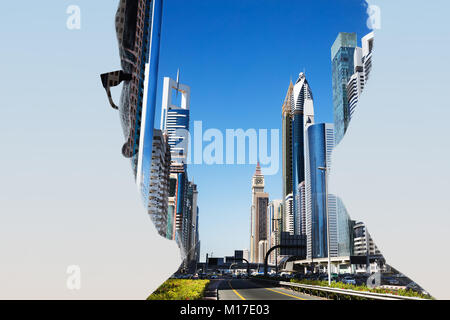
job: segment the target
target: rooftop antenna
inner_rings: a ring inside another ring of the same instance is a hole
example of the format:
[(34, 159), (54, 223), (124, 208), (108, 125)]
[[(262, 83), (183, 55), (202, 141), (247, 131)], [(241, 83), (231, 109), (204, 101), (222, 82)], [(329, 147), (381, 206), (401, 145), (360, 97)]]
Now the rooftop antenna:
[(178, 67), (177, 74), (177, 81), (176, 79), (177, 85), (176, 92), (177, 92), (176, 94), (178, 98), (179, 87), (180, 75), (180, 70)]

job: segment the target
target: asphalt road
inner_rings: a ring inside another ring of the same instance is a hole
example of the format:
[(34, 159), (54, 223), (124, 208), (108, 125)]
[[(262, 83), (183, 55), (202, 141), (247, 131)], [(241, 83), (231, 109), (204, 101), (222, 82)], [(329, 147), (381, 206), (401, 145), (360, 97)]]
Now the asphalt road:
[(222, 279), (218, 285), (218, 299), (221, 300), (323, 300), (322, 298), (306, 295), (287, 289), (266, 284), (262, 282), (256, 282), (245, 279)]

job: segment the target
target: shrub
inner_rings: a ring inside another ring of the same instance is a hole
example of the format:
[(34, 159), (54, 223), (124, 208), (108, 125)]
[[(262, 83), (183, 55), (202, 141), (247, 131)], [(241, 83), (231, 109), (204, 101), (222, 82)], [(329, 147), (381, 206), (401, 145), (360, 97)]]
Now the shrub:
[(327, 281), (311, 280), (305, 280), (291, 279), (291, 282), (308, 285), (312, 285), (336, 288), (351, 290), (360, 291), (364, 291), (376, 293), (389, 294), (412, 297), (417, 297), (427, 299), (432, 299), (432, 297), (428, 295), (423, 294), (410, 290), (401, 289), (397, 290), (381, 288), (372, 288), (374, 289), (369, 288), (365, 285), (361, 285), (357, 286), (355, 285), (338, 282), (332, 282), (330, 286), (329, 286)]
[(203, 298), (205, 289), (209, 283), (209, 280), (201, 280), (179, 279), (170, 279), (165, 282), (154, 292), (146, 299), (151, 300), (199, 300)]

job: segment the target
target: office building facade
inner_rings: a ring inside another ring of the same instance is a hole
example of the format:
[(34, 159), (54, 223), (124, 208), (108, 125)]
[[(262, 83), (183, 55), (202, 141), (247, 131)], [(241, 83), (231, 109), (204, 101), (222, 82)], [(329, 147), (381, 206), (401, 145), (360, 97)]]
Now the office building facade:
[(356, 33), (345, 33), (341, 32), (338, 35), (334, 43), (331, 48), (332, 74), (332, 91), (333, 99), (334, 119), (336, 143), (339, 143), (342, 139), (347, 129), (350, 119), (350, 112), (347, 94), (347, 84), (354, 71), (354, 54), (357, 44)]
[(374, 33), (372, 32), (362, 38), (362, 48), (358, 47), (355, 49), (354, 56), (354, 72), (347, 84), (347, 94), (349, 107), (350, 117), (350, 121), (353, 116), (360, 97), (369, 78), (370, 73), (372, 66), (372, 54), (374, 38)]
[(268, 245), (268, 241), (266, 240), (260, 240), (258, 243), (258, 248), (257, 263), (262, 264), (265, 262), (265, 258), (266, 254), (267, 253), (269, 248)]
[[(336, 197), (327, 193), (326, 185), (331, 164), (331, 153), (334, 146), (333, 124), (321, 123), (309, 126), (306, 135), (306, 157), (307, 161), (306, 166), (306, 197), (307, 251), (307, 258), (323, 258), (328, 256), (328, 245), (330, 246), (330, 256), (334, 257), (338, 255), (337, 234), (337, 210)], [(328, 244), (328, 231), (329, 226), (330, 243)], [(327, 170), (322, 170), (318, 168), (327, 168)]]
[(200, 244), (198, 224), (199, 220), (198, 195), (197, 185), (188, 179), (187, 160), (189, 149), (190, 96), (190, 86), (180, 83), (179, 72), (175, 81), (169, 77), (164, 78), (162, 98), (161, 123), (161, 129), (168, 135), (168, 143), (170, 147), (171, 159), (170, 175), (171, 179), (171, 190), (169, 200), (169, 214), (173, 212), (173, 218), (172, 237), (176, 240), (182, 251), (183, 262), (182, 266), (186, 269), (193, 270), (199, 259), (200, 251)]
[(293, 205), (294, 207), (293, 200), (293, 193), (291, 193), (286, 196), (285, 201), (284, 209), (283, 226), (283, 231), (288, 233), (292, 235), (294, 234), (294, 220)]
[(346, 209), (344, 204), (340, 198), (336, 197), (337, 212), (338, 242), (338, 256), (349, 256), (354, 255), (353, 250), (353, 223)]
[(293, 176), (292, 167), (293, 156), (292, 151), (292, 117), (291, 115), (292, 111), (293, 90), (294, 86), (291, 80), (282, 108), (282, 175), (283, 199), (283, 203), (288, 195), (293, 192), (292, 188), (293, 184), (292, 180)]
[[(271, 200), (267, 208), (267, 223), (268, 247), (269, 249), (275, 246), (280, 244), (280, 236), (281, 236), (283, 208), (282, 200)], [(277, 256), (279, 255), (279, 249), (275, 249), (271, 254), (269, 260), (271, 264), (274, 264)]]
[[(119, 111), (123, 131), (126, 141), (122, 148), (122, 153), (125, 157), (130, 158), (134, 175), (145, 206), (148, 207), (148, 201), (152, 160), (152, 154), (154, 119), (156, 106), (156, 98), (162, 16), (162, 0), (120, 0), (116, 15), (115, 24), (122, 70), (106, 73), (101, 75), (102, 84), (106, 91), (110, 105)], [(118, 85), (124, 81), (119, 105), (113, 102), (110, 88)]]
[(186, 193), (185, 202), (183, 208), (182, 225), (181, 229), (182, 229), (181, 235), (183, 246), (186, 250), (185, 267), (191, 270), (195, 270), (195, 265), (199, 260), (198, 252), (199, 250), (198, 227), (198, 208), (197, 203), (198, 193), (197, 186), (194, 182), (186, 181)]
[(301, 195), (299, 192), (299, 186), (305, 179), (305, 131), (307, 127), (314, 123), (314, 113), (313, 96), (309, 85), (304, 73), (300, 73), (293, 89), (292, 110), (292, 146), (293, 156), (292, 167), (293, 175), (292, 182), (293, 196), (294, 230), (294, 234), (300, 234), (303, 227), (301, 224)]
[(172, 162), (170, 169), (170, 181), (169, 204), (169, 212), (173, 210), (172, 240), (176, 240), (180, 248), (185, 249), (184, 242), (185, 244), (185, 224), (182, 223), (185, 218), (187, 190), (188, 185), (186, 166), (182, 164), (177, 164)]
[(384, 258), (368, 231), (366, 225), (362, 222), (355, 222), (353, 229), (353, 254), (356, 256), (366, 256), (366, 260), (370, 264), (360, 264), (356, 265), (356, 272), (359, 273), (366, 273), (364, 272), (372, 273), (380, 271), (380, 266), (379, 262), (384, 262)]
[(170, 173), (170, 165), (171, 161), (170, 154), (170, 148), (168, 144), (167, 134), (164, 133), (160, 130), (154, 129), (153, 138), (152, 159), (152, 163), (150, 179), (149, 191), (148, 212), (159, 234), (164, 237), (167, 237), (168, 224), (172, 222), (168, 214), (168, 209)]
[[(161, 129), (168, 132), (169, 138), (169, 144), (171, 147), (171, 153), (172, 161), (179, 164), (186, 164), (187, 157), (188, 155), (189, 143), (188, 137), (190, 116), (190, 87), (184, 84), (180, 84), (178, 78), (177, 81), (165, 76), (164, 80), (161, 119)], [(180, 105), (175, 105), (173, 102), (173, 94), (182, 96), (181, 97)]]

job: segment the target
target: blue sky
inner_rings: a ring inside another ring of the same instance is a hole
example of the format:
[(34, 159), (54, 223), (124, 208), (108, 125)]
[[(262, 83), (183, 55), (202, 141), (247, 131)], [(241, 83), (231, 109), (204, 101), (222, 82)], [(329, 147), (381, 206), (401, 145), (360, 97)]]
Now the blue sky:
[[(291, 78), (294, 82), (299, 72), (305, 70), (315, 98), (316, 122), (332, 122), (331, 73), (330, 48), (339, 31), (357, 32), (359, 39), (369, 31), (366, 26), (365, 4), (363, 0), (304, 1), (296, 0), (166, 0), (164, 6), (157, 106), (155, 126), (159, 127), (162, 81), (163, 76), (176, 77), (177, 68), (181, 68), (181, 81), (191, 86), (191, 120), (202, 120), (204, 128), (233, 129), (263, 128), (281, 129), (281, 106)], [(0, 54), (1, 60), (5, 62), (0, 86), (7, 89), (2, 98), (2, 109), (5, 118), (14, 118), (16, 110), (27, 110), (21, 119), (21, 127), (33, 131), (33, 136), (23, 135), (25, 131), (11, 122), (9, 140), (29, 144), (31, 140), (48, 141), (72, 154), (72, 161), (81, 165), (75, 169), (92, 172), (93, 179), (108, 179), (97, 174), (92, 159), (99, 156), (102, 148), (112, 148), (119, 158), (123, 139), (118, 114), (110, 108), (99, 78), (100, 73), (120, 69), (120, 64), (114, 27), (114, 18), (118, 1), (55, 0), (45, 6), (35, 1), (27, 3), (25, 11), (22, 3), (10, 2), (2, 3), (1, 22), (10, 27), (0, 30), (4, 45)], [(234, 249), (248, 249), (251, 194), (251, 177), (254, 172), (254, 165), (230, 165), (210, 166), (190, 165), (189, 175), (199, 185), (200, 235), (202, 243), (202, 260), (205, 252), (223, 256), (232, 254)], [(81, 30), (68, 30), (66, 26), (68, 5), (78, 5), (81, 10)], [(277, 175), (266, 177), (266, 189), (272, 200), (281, 198), (281, 170)], [(61, 161), (47, 165), (44, 161), (40, 170), (51, 173), (64, 172), (65, 163)], [(46, 148), (32, 155), (34, 161), (45, 158)], [(118, 174), (111, 164), (110, 176)], [(29, 74), (34, 81), (22, 81)], [(86, 143), (78, 147), (80, 139), (85, 139)], [(74, 121), (79, 130), (73, 131)]]
[[(160, 76), (176, 77), (177, 68), (181, 68), (181, 81), (191, 86), (191, 121), (203, 120), (203, 128), (218, 128), (224, 132), (228, 128), (281, 129), (281, 106), (291, 78), (295, 81), (299, 72), (305, 70), (315, 98), (316, 122), (333, 122), (331, 87), (331, 71), (330, 48), (339, 32), (357, 32), (359, 38), (369, 32), (366, 26), (365, 1), (353, 0), (332, 1), (266, 0), (222, 1), (165, 1), (161, 49)], [(232, 254), (234, 249), (244, 249), (249, 247), (249, 228), (251, 197), (251, 178), (254, 172), (254, 165), (190, 165), (188, 174), (199, 185), (200, 235), (202, 243), (202, 260), (206, 252), (221, 256)], [(266, 177), (266, 189), (272, 199), (281, 199), (281, 168), (277, 175)], [(156, 125), (159, 125), (159, 112), (157, 111)], [(158, 103), (159, 110), (161, 98), (159, 96)]]

